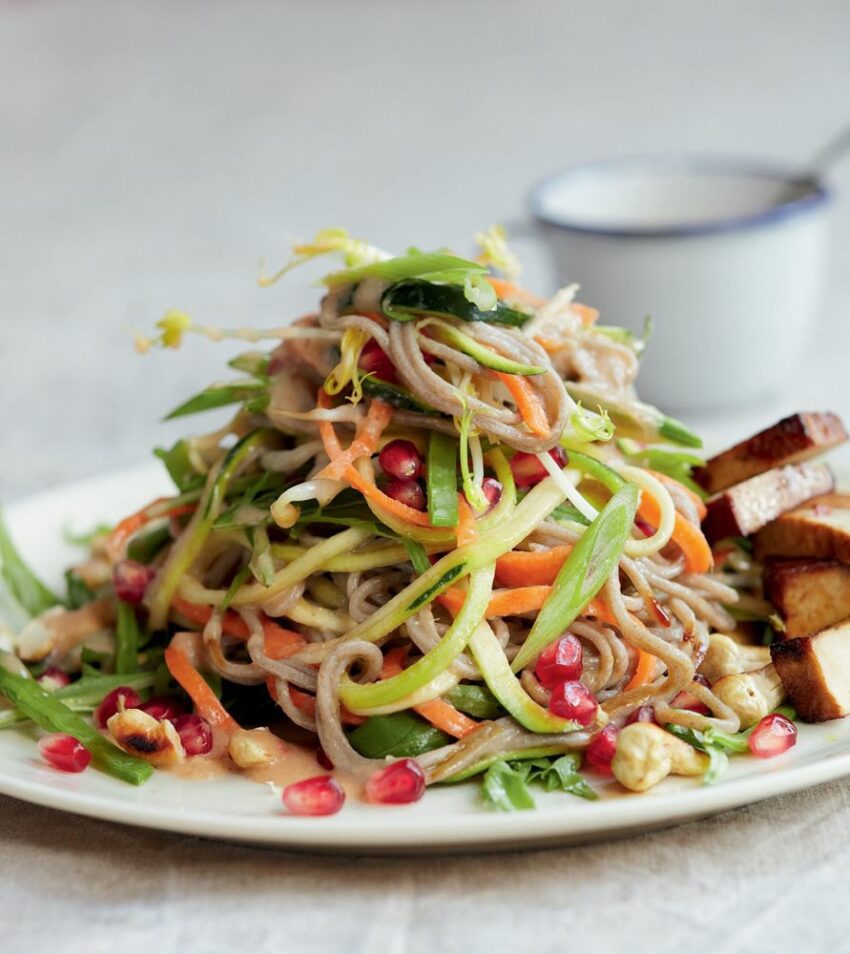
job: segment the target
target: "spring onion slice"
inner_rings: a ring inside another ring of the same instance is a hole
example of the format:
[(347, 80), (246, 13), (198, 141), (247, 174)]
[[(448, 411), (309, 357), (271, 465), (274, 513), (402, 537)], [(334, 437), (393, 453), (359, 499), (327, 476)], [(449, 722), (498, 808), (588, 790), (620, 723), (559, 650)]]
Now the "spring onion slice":
[(456, 527), (458, 522), (457, 483), (458, 443), (453, 437), (438, 431), (433, 431), (430, 438), (427, 462), (427, 499), (429, 518), (433, 527)]
[(138, 651), (140, 635), (138, 622), (133, 606), (122, 601), (118, 601), (117, 618), (115, 636), (115, 672), (119, 674), (127, 674), (135, 672), (138, 668)]
[(619, 560), (632, 529), (639, 496), (638, 488), (632, 484), (626, 484), (614, 494), (575, 545), (558, 573), (549, 596), (540, 611), (522, 647), (513, 662), (512, 669), (516, 672), (520, 671), (573, 622), (602, 587)]
[(401, 673), (382, 681), (365, 685), (356, 683), (345, 677), (340, 688), (340, 700), (352, 711), (362, 713), (369, 712), (376, 707), (390, 704), (410, 695), (443, 673), (465, 648), (473, 631), (483, 619), (492, 591), (495, 566), (491, 565), (471, 574), (469, 588), (463, 606), (447, 632), (434, 647)]
[(469, 647), (488, 687), (504, 708), (524, 727), (530, 731), (543, 734), (570, 732), (580, 728), (577, 723), (556, 716), (544, 709), (527, 694), (514, 674), (501, 645), (489, 625), (482, 622), (469, 640)]

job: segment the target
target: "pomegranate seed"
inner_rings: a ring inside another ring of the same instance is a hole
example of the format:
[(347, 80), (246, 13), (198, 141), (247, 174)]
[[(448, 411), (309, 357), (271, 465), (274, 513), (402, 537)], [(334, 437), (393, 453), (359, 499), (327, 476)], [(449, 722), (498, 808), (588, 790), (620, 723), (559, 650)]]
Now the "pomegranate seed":
[(166, 719), (173, 721), (183, 714), (185, 710), (178, 700), (171, 697), (152, 697), (151, 699), (137, 707), (159, 721)]
[(797, 740), (797, 729), (793, 722), (780, 713), (773, 713), (764, 717), (756, 726), (750, 735), (748, 741), (749, 749), (754, 756), (761, 758), (771, 758), (782, 754), (795, 745)]
[(383, 471), (391, 477), (403, 480), (415, 479), (421, 476), (423, 467), (422, 459), (415, 445), (409, 440), (398, 439), (389, 442), (381, 451), (379, 455), (379, 463)]
[(482, 481), (482, 491), (488, 503), (490, 509), (496, 506), (500, 501), (502, 494), (502, 485), (498, 480), (488, 477)]
[(655, 532), (655, 528), (645, 520), (639, 516), (634, 519), (635, 526), (643, 533), (645, 537), (651, 537)]
[(559, 683), (577, 680), (581, 675), (583, 667), (583, 652), (581, 643), (578, 638), (571, 634), (566, 634), (545, 648), (538, 658), (535, 667), (535, 674), (541, 685), (550, 690), (555, 688)]
[(329, 771), (333, 770), (334, 766), (322, 747), (317, 747), (316, 756), (317, 763), (323, 768)]
[(141, 705), (141, 699), (134, 689), (125, 686), (117, 688), (106, 695), (94, 712), (95, 723), (100, 728), (105, 728), (109, 718), (119, 710), (119, 699), (124, 709), (137, 708)]
[(631, 713), (627, 720), (627, 724), (630, 724), (642, 722), (658, 724), (655, 715), (655, 711), (653, 706), (648, 704), (640, 706)]
[(113, 570), (113, 583), (116, 595), (120, 600), (132, 604), (138, 604), (142, 601), (147, 587), (155, 575), (155, 570), (137, 561), (126, 559), (117, 563)]
[(55, 666), (48, 666), (37, 680), (40, 685), (45, 689), (52, 692), (59, 688), (69, 685), (71, 681), (70, 677), (67, 673)]
[(337, 781), (329, 776), (316, 776), (288, 785), (283, 791), (282, 798), (285, 806), (291, 814), (305, 816), (324, 816), (334, 814), (340, 811), (345, 801), (345, 793)]
[(405, 804), (417, 801), (421, 798), (425, 790), (425, 777), (417, 762), (409, 758), (402, 758), (375, 772), (368, 780), (366, 786), (366, 794), (369, 801), (384, 804)]
[(388, 382), (393, 383), (397, 381), (395, 368), (387, 354), (374, 339), (370, 339), (362, 349), (358, 363), (360, 368), (367, 373), (373, 374), (377, 377)]
[(699, 714), (706, 715), (710, 713), (710, 708), (688, 691), (683, 690), (674, 698), (671, 704), (673, 708), (688, 710)]
[(426, 500), (425, 493), (421, 485), (415, 480), (405, 480), (393, 479), (385, 489), (385, 493), (391, 498), (403, 504), (416, 510), (422, 511), (426, 510)]
[(587, 726), (591, 724), (596, 716), (598, 709), (598, 703), (592, 692), (579, 681), (567, 681), (556, 686), (551, 695), (549, 703), (549, 709), (554, 715), (577, 722), (580, 726)]
[(62, 733), (54, 733), (41, 738), (38, 743), (39, 752), (46, 762), (60, 771), (75, 773), (82, 772), (91, 762), (91, 753), (78, 741), (72, 736)]
[(206, 720), (196, 714), (179, 714), (172, 721), (174, 727), (188, 756), (202, 755), (210, 752), (213, 746), (213, 735), (211, 727)]
[(615, 755), (619, 730), (615, 724), (609, 724), (593, 738), (585, 753), (587, 763), (604, 774), (611, 774), (611, 763)]
[[(514, 480), (518, 488), (528, 488), (535, 485), (548, 476), (548, 472), (543, 464), (536, 455), (520, 451), (510, 459), (510, 465)], [(548, 452), (560, 468), (567, 463), (567, 456), (561, 447), (555, 447)]]

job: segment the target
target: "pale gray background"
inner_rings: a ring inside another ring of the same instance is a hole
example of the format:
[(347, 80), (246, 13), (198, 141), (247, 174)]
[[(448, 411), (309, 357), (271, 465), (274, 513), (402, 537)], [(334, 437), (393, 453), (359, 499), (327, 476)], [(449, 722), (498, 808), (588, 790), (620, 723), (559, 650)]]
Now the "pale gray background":
[[(850, 95), (850, 5), (844, 0), (809, 2), (506, 2), (419, 1), (66, 3), (0, 2), (0, 494), (6, 501), (74, 478), (136, 463), (173, 433), (155, 420), (188, 392), (219, 376), (225, 348), (192, 341), (183, 353), (135, 357), (125, 330), (150, 326), (168, 305), (182, 307), (210, 323), (278, 323), (311, 299), (286, 287), (260, 292), (254, 285), (258, 257), (280, 261), (290, 239), (338, 223), (385, 246), (464, 244), (481, 225), (520, 213), (526, 184), (558, 166), (612, 154), (684, 149), (802, 160), (847, 118)], [(850, 917), (844, 896), (850, 853), (847, 784), (835, 784), (674, 831), (604, 847), (484, 859), (421, 861), (310, 860), (136, 832), (67, 818), (0, 799), (0, 949), (11, 954), (49, 944), (53, 951), (159, 950), (489, 951), (503, 949), (641, 951), (846, 950)], [(837, 210), (837, 244), (829, 302), (804, 373), (771, 401), (739, 411), (737, 431), (798, 406), (850, 408), (847, 365), (850, 354), (850, 167), (834, 176), (847, 195)], [(547, 270), (533, 261), (527, 280), (544, 290)]]

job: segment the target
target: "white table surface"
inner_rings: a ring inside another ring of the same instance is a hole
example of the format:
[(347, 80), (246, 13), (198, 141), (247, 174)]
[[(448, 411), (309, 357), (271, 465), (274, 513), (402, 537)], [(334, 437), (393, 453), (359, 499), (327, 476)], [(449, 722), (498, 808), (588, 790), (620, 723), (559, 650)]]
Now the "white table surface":
[[(337, 223), (386, 246), (465, 244), (480, 226), (520, 213), (526, 184), (554, 167), (612, 154), (676, 149), (802, 160), (850, 116), (850, 6), (843, 0), (798, 2), (494, 2), (355, 0), (136, 4), (104, 3), (0, 2), (0, 498), (10, 500), (72, 479), (136, 463), (181, 430), (155, 421), (189, 392), (220, 376), (226, 348), (193, 341), (181, 354), (134, 355), (126, 330), (147, 327), (170, 305), (216, 324), (278, 323), (312, 301), (300, 284), (260, 292), (253, 283), (260, 255), (272, 265), (285, 255), (288, 240)], [(302, 950), (384, 952), (590, 949), (608, 952), (846, 950), (850, 920), (845, 899), (850, 850), (849, 783), (836, 783), (675, 830), (608, 845), (521, 855), (421, 860), (317, 859), (220, 845), (98, 824), (0, 799), (0, 951), (103, 951), (156, 949), (161, 952)], [(803, 370), (778, 396), (728, 415), (689, 419), (715, 443), (797, 408), (833, 407), (850, 419), (850, 198), (836, 209), (836, 246), (829, 300)], [(546, 268), (532, 260), (526, 281), (545, 289)], [(834, 178), (848, 192), (850, 167)]]

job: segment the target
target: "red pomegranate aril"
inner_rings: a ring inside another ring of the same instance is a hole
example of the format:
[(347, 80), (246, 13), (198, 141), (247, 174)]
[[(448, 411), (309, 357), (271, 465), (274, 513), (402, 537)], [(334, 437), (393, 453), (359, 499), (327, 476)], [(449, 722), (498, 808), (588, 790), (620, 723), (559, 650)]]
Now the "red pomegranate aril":
[[(535, 485), (548, 476), (548, 472), (543, 464), (536, 455), (525, 452), (519, 451), (510, 459), (510, 466), (517, 488), (527, 488)], [(563, 467), (567, 461), (567, 456), (561, 447), (555, 447), (548, 452), (559, 467)]]
[(113, 583), (116, 595), (120, 600), (132, 604), (138, 604), (142, 601), (147, 587), (155, 575), (155, 570), (135, 560), (125, 559), (117, 563), (113, 570)]
[(38, 742), (39, 752), (45, 761), (58, 770), (71, 773), (80, 773), (91, 763), (91, 753), (78, 741), (72, 736), (62, 733), (55, 733), (42, 737)]
[(797, 729), (792, 721), (780, 713), (771, 713), (763, 718), (753, 730), (748, 739), (748, 747), (753, 755), (760, 758), (771, 758), (782, 754), (795, 745), (797, 740)]
[(615, 724), (609, 724), (593, 738), (585, 753), (587, 763), (604, 774), (610, 774), (612, 761), (616, 752), (617, 740), (620, 731)]
[(172, 719), (172, 723), (179, 736), (184, 749), (188, 756), (204, 755), (210, 752), (213, 746), (213, 735), (212, 728), (206, 720), (196, 714), (181, 714)]
[(316, 751), (316, 761), (321, 767), (329, 771), (332, 771), (334, 767), (332, 762), (328, 757), (323, 748), (319, 746)]
[(631, 713), (627, 720), (627, 724), (639, 723), (640, 722), (653, 723), (657, 724), (654, 707), (648, 704), (640, 706)]
[(358, 364), (362, 370), (392, 384), (397, 381), (396, 370), (389, 357), (375, 340), (371, 338), (362, 349)]
[(52, 692), (58, 689), (69, 685), (71, 681), (70, 677), (67, 673), (55, 666), (48, 666), (38, 678), (38, 683), (45, 689)]
[(403, 480), (412, 480), (421, 476), (423, 468), (423, 461), (414, 443), (408, 440), (396, 439), (386, 444), (379, 454), (379, 463), (383, 471), (391, 477)]
[(173, 721), (184, 713), (184, 708), (179, 701), (171, 697), (152, 697), (151, 699), (137, 707), (159, 721), (166, 719)]
[(384, 491), (389, 497), (415, 510), (424, 511), (426, 507), (426, 498), (424, 488), (415, 480), (405, 480), (393, 479), (386, 487)]
[(673, 708), (682, 709), (705, 715), (710, 714), (710, 708), (688, 691), (682, 690), (673, 700), (671, 704)]
[(647, 538), (652, 536), (655, 532), (655, 528), (641, 517), (637, 516), (634, 521), (635, 525)]
[(139, 708), (142, 700), (134, 689), (125, 686), (117, 688), (106, 695), (94, 712), (95, 723), (100, 728), (105, 728), (109, 718), (119, 710), (119, 702), (124, 709)]
[(492, 477), (485, 477), (482, 482), (482, 491), (490, 509), (494, 507), (500, 502), (503, 490), (501, 482)]
[(577, 680), (581, 675), (583, 667), (583, 652), (581, 643), (578, 638), (571, 634), (566, 634), (544, 649), (538, 658), (535, 667), (535, 674), (541, 685), (550, 690), (555, 688), (559, 683)]
[(576, 722), (580, 725), (586, 727), (594, 721), (598, 710), (598, 703), (592, 692), (579, 681), (566, 681), (555, 687), (552, 691), (549, 703), (549, 710), (556, 716)]
[(417, 801), (421, 798), (425, 790), (425, 777), (418, 763), (410, 758), (402, 758), (375, 772), (368, 780), (366, 786), (366, 794), (369, 801), (382, 804), (405, 804)]
[(291, 814), (303, 816), (326, 816), (339, 812), (345, 802), (345, 793), (337, 781), (329, 776), (316, 776), (289, 785), (283, 790), (282, 799), (285, 806)]

